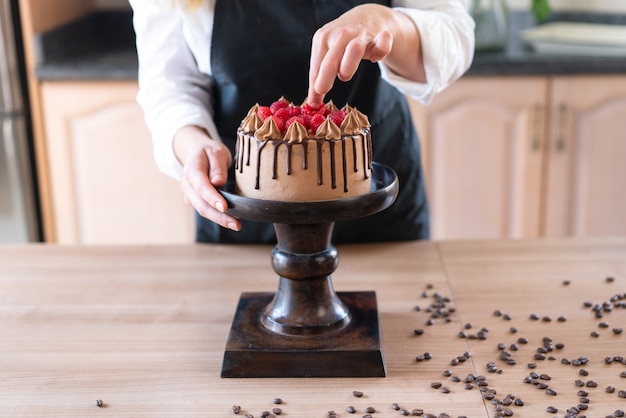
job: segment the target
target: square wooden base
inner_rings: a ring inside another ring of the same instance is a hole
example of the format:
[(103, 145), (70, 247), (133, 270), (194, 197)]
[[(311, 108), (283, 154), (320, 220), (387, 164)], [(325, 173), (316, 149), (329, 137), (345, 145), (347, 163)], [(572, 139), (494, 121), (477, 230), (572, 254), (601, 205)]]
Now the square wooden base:
[(381, 347), (377, 306), (375, 292), (369, 291), (360, 292), (338, 292), (337, 294), (352, 316), (349, 324), (342, 329), (317, 335), (304, 335), (294, 336), (278, 334), (268, 330), (259, 322), (260, 315), (272, 300), (274, 293), (242, 293), (232, 324), (224, 355), (221, 376), (225, 378), (292, 377), (384, 377), (386, 373)]

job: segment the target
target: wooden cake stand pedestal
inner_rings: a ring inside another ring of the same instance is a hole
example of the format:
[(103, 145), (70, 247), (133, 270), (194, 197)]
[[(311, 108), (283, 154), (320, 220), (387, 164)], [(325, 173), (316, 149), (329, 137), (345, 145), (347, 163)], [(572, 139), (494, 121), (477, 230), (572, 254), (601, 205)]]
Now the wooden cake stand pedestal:
[(272, 253), (272, 267), (279, 276), (278, 290), (274, 293), (242, 293), (240, 298), (226, 345), (221, 373), (221, 377), (384, 377), (386, 373), (381, 347), (376, 297), (373, 291), (335, 292), (332, 285), (331, 276), (338, 264), (338, 252), (330, 240), (335, 222), (360, 218), (382, 211), (395, 201), (398, 190), (397, 177), (393, 169), (374, 163), (372, 174), (372, 191), (367, 195), (327, 201), (301, 202), (282, 202), (246, 198), (227, 190), (221, 191), (229, 204), (228, 213), (243, 219), (274, 223), (278, 243)]

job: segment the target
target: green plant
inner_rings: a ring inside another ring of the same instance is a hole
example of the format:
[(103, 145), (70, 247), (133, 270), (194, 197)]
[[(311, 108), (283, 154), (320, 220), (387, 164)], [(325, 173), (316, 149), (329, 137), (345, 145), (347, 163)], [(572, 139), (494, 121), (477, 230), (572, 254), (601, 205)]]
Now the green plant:
[(531, 9), (533, 14), (536, 22), (542, 22), (546, 20), (550, 16), (551, 12), (551, 8), (548, 0), (532, 0)]

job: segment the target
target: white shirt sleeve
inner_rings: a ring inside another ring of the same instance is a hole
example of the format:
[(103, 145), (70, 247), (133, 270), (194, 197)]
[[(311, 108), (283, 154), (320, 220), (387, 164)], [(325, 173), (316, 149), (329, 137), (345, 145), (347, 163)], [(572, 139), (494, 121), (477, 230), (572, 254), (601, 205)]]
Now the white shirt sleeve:
[(425, 104), (429, 104), (436, 94), (440, 92), (464, 74), (472, 63), (474, 51), (474, 22), (467, 12), (467, 0), (444, 1), (430, 0), (404, 0), (391, 2), (394, 9), (405, 14), (412, 19), (420, 34), (422, 51), (427, 83), (420, 83), (401, 77), (388, 68), (383, 62), (379, 62), (382, 77), (403, 93)]
[(204, 128), (212, 138), (219, 140), (219, 135), (212, 118), (212, 110), (210, 98), (211, 78), (201, 72), (183, 34), (183, 23), (178, 11), (167, 2), (159, 0), (130, 0), (133, 10), (133, 22), (136, 34), (136, 42), (139, 64), (139, 91), (137, 100), (144, 111), (145, 119), (152, 136), (154, 156), (159, 169), (164, 173), (176, 179), (182, 179), (182, 165), (174, 154), (173, 139), (177, 131), (188, 125), (194, 125)]

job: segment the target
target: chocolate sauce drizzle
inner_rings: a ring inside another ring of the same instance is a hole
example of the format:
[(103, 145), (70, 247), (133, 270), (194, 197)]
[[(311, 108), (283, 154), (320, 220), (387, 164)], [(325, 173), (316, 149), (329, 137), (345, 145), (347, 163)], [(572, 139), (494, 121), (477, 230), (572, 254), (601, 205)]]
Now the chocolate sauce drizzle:
[[(259, 140), (252, 135), (238, 131), (237, 140), (235, 151), (235, 169), (242, 173), (245, 166), (251, 166), (251, 140), (255, 140), (257, 144), (255, 189), (260, 189), (261, 159), (261, 152), (268, 142), (272, 144), (272, 179), (277, 179), (278, 151), (281, 146), (285, 146), (287, 150), (286, 175), (292, 175), (292, 158), (294, 146), (301, 146), (303, 151), (302, 166), (304, 170), (308, 170), (308, 142), (315, 142), (317, 153), (316, 167), (317, 171), (317, 185), (324, 185), (322, 150), (325, 144), (328, 144), (330, 152), (330, 179), (332, 189), (337, 188), (337, 170), (335, 160), (335, 145), (338, 140), (334, 139), (306, 138), (301, 142), (289, 142), (282, 140), (271, 139), (263, 141)], [(359, 167), (357, 155), (357, 143), (362, 142), (362, 166), (365, 180), (369, 178), (368, 171), (372, 169), (371, 133), (369, 129), (365, 129), (358, 135), (343, 135), (341, 139), (341, 146), (343, 186), (344, 192), (348, 192), (347, 156), (346, 144), (349, 138), (352, 145), (352, 153), (354, 164), (354, 173), (359, 172)]]

